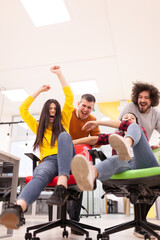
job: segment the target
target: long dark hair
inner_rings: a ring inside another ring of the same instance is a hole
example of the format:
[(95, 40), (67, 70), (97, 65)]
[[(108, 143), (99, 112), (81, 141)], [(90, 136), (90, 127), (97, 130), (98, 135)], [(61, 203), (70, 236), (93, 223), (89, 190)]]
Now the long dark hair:
[(33, 145), (33, 150), (35, 151), (42, 143), (45, 131), (47, 128), (50, 122), (49, 108), (51, 103), (54, 103), (56, 106), (56, 114), (54, 118), (54, 121), (52, 127), (51, 145), (52, 148), (56, 140), (61, 132), (65, 131), (65, 130), (61, 122), (61, 107), (58, 101), (54, 99), (50, 99), (46, 101), (41, 112), (40, 119), (39, 118), (39, 123), (37, 131), (37, 133), (35, 141)]

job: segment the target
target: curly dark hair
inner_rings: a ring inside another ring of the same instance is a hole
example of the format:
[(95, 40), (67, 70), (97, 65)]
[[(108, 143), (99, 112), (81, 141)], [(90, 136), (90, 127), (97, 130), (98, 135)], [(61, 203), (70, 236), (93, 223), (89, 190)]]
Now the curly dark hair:
[(158, 106), (160, 97), (160, 93), (158, 89), (152, 85), (147, 83), (141, 82), (138, 81), (138, 82), (133, 83), (133, 85), (131, 97), (132, 102), (136, 105), (138, 105), (138, 97), (140, 93), (144, 91), (148, 91), (150, 95), (151, 105), (153, 107)]

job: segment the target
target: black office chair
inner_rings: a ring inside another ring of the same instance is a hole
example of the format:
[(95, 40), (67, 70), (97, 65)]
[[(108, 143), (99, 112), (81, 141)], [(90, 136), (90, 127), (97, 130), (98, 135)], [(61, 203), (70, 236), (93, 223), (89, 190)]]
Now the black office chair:
[(149, 207), (152, 206), (158, 196), (160, 196), (160, 167), (152, 167), (154, 168), (149, 168), (134, 170), (129, 170), (122, 173), (113, 175), (109, 180), (103, 182), (103, 188), (106, 193), (111, 193), (118, 197), (125, 197), (129, 198), (131, 203), (134, 204), (134, 209), (135, 213), (134, 216), (134, 220), (129, 222), (123, 223), (112, 227), (106, 228), (102, 234), (102, 240), (109, 240), (109, 235), (117, 232), (136, 227), (137, 230), (141, 228), (146, 231), (144, 238), (146, 240), (151, 239), (151, 235), (155, 236), (159, 240), (160, 240), (160, 235), (154, 231), (156, 230), (160, 230), (160, 226), (152, 223), (148, 222), (144, 213), (144, 211), (149, 210)]

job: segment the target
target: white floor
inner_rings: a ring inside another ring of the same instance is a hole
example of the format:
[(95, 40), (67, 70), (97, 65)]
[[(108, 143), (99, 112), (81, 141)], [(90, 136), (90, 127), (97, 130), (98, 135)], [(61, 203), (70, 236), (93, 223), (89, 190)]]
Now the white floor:
[[(114, 225), (132, 220), (133, 220), (133, 216), (127, 217), (125, 215), (121, 214), (103, 214), (105, 215), (101, 215), (101, 219), (100, 217), (94, 218), (96, 217), (90, 217), (86, 218), (86, 217), (81, 218), (80, 222), (88, 224), (101, 228), (102, 231), (106, 228)], [(29, 216), (25, 216), (26, 220), (26, 224), (21, 227), (19, 228), (21, 229), (15, 230), (13, 231), (13, 235), (10, 237), (5, 237), (2, 239), (7, 240), (20, 240), (25, 239), (25, 235), (26, 227), (31, 226), (35, 224), (39, 224), (47, 221), (47, 216), (35, 216), (37, 217)], [(63, 229), (59, 227), (56, 228), (42, 233), (37, 234), (37, 238), (38, 237), (42, 240), (60, 240), (64, 239), (62, 236)], [(118, 240), (116, 239), (123, 240), (121, 239), (126, 240), (131, 239), (129, 240), (134, 240), (138, 239), (133, 234), (133, 228), (131, 228), (131, 229), (123, 231), (110, 235), (110, 240)], [(80, 240), (85, 239), (85, 236), (78, 236), (70, 234), (70, 228), (67, 228), (67, 229), (69, 233), (68, 240)], [(4, 226), (0, 225), (0, 237), (6, 234), (7, 230)], [(96, 240), (97, 238), (97, 232), (91, 231), (90, 229), (90, 236), (92, 240)], [(160, 220), (149, 220), (152, 222), (158, 224), (160, 224)]]

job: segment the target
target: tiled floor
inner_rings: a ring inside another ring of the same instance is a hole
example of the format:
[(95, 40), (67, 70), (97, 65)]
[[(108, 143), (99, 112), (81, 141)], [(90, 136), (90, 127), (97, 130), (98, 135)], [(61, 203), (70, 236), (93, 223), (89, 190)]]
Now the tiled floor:
[[(86, 217), (81, 218), (81, 222), (92, 225), (98, 227), (102, 229), (102, 231), (106, 228), (120, 223), (128, 221), (133, 220), (133, 216), (127, 217), (125, 215), (119, 214), (105, 214), (100, 216), (102, 217), (100, 218), (90, 217), (86, 218)], [(25, 239), (25, 235), (26, 227), (36, 224), (42, 223), (47, 221), (47, 216), (37, 216), (33, 218), (32, 216), (26, 216), (26, 224), (18, 229), (20, 230), (15, 230), (13, 231), (13, 235), (10, 237), (5, 237), (2, 239), (7, 240), (21, 240)], [(54, 229), (41, 233), (37, 234), (37, 238), (38, 237), (42, 240), (60, 240), (64, 239), (62, 236), (63, 229), (59, 227), (55, 229)], [(133, 228), (131, 228), (131, 229), (110, 235), (110, 240), (130, 240), (128, 239), (133, 240), (139, 239), (133, 235)], [(85, 239), (85, 236), (78, 236), (70, 234), (70, 230), (68, 227), (67, 229), (69, 233), (68, 240), (80, 240)], [(92, 240), (96, 240), (97, 238), (97, 233), (93, 231), (90, 230), (90, 236)], [(1, 225), (0, 226), (0, 236), (6, 234), (6, 228)], [(152, 222), (157, 223), (155, 224), (160, 224), (160, 220), (152, 220)]]

